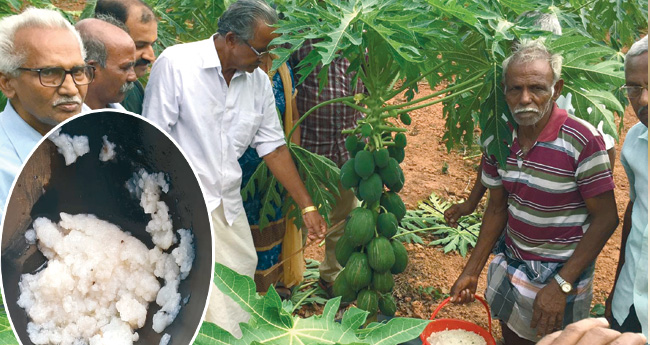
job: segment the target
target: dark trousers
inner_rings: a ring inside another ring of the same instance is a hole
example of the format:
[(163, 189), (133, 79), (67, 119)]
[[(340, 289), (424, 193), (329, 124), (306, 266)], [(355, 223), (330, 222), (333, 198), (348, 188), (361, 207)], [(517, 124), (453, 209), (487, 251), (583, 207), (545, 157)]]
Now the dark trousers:
[(641, 325), (635, 310), (634, 305), (633, 304), (630, 308), (628, 315), (622, 324), (619, 324), (613, 316), (608, 320), (611, 328), (622, 333), (629, 332), (637, 333), (641, 333), (642, 331)]

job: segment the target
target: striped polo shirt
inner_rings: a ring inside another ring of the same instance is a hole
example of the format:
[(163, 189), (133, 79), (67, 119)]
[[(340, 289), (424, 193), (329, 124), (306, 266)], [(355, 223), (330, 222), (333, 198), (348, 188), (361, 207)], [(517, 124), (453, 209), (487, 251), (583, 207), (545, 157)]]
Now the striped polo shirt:
[(566, 111), (554, 105), (549, 121), (528, 153), (524, 155), (518, 143), (516, 131), (513, 131), (513, 141), (507, 161), (506, 169), (499, 168), (495, 156), (485, 157), (483, 166), (482, 183), (488, 188), (496, 188), (503, 187), (508, 193), (508, 219), (506, 227), (506, 244), (516, 259), (555, 262), (564, 262), (568, 260), (590, 225), (590, 217), (584, 201), (614, 188), (610, 164), (603, 139), (594, 127), (580, 119), (567, 115)]

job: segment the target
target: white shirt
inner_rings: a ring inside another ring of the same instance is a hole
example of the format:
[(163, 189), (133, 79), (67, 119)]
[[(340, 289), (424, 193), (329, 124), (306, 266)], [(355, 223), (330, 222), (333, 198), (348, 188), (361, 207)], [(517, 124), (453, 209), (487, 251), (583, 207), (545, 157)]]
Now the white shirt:
[(648, 128), (639, 122), (628, 131), (621, 153), (621, 161), (629, 180), (630, 186), (630, 200), (634, 202), (631, 217), (631, 229), (626, 242), (625, 251), (625, 261), (616, 283), (612, 305), (612, 314), (621, 325), (629, 313), (630, 306), (634, 304), (637, 317), (641, 324), (644, 335), (648, 338)]
[(239, 213), (244, 211), (240, 191), (242, 173), (238, 160), (249, 146), (254, 147), (261, 158), (285, 144), (284, 136), (276, 109), (271, 85), (267, 74), (258, 68), (252, 73), (237, 71), (232, 78), (229, 87), (222, 73), (222, 67), (212, 37), (205, 40), (166, 48), (155, 61), (146, 87), (142, 114), (167, 131), (178, 143), (189, 159), (201, 182), (208, 209), (210, 213), (223, 202), (226, 219), (231, 226)]

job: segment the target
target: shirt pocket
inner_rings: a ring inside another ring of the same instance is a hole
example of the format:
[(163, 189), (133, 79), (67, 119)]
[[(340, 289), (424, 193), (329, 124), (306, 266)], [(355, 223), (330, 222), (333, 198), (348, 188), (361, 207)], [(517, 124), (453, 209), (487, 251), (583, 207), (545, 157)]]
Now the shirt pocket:
[(233, 119), (233, 124), (229, 133), (237, 156), (237, 158), (241, 157), (246, 150), (251, 144), (258, 129), (261, 123), (263, 114), (258, 112), (239, 110)]

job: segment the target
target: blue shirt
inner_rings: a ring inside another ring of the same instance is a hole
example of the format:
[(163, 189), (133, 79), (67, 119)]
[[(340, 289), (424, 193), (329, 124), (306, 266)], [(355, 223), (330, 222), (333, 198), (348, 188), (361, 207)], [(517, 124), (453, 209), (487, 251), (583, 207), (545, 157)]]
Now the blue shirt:
[(19, 172), (24, 162), (42, 137), (42, 135), (34, 129), (21, 118), (8, 101), (5, 109), (0, 114), (0, 219), (1, 221), (5, 205), (10, 189), (15, 178)]
[(637, 315), (642, 327), (643, 334), (648, 338), (648, 203), (648, 129), (643, 123), (638, 123), (628, 131), (621, 153), (621, 161), (627, 174), (630, 186), (630, 199), (633, 203), (631, 230), (625, 246), (625, 261), (616, 284), (612, 306), (612, 314), (621, 325), (628, 315), (630, 307), (634, 304)]

